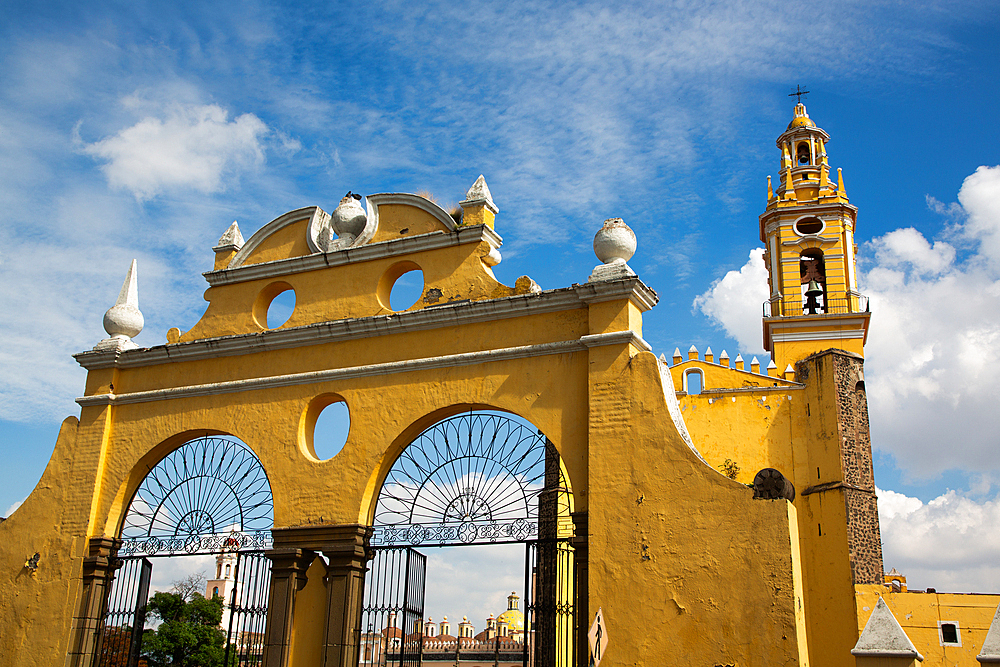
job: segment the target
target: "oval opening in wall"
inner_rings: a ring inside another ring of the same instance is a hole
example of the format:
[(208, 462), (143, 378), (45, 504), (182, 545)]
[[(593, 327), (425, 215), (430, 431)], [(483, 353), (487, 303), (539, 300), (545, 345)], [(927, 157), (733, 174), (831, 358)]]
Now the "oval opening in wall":
[(266, 320), (268, 329), (274, 329), (283, 326), (291, 317), (295, 307), (296, 301), (296, 296), (294, 290), (289, 288), (276, 295), (271, 301), (267, 309)]
[(315, 457), (320, 460), (326, 460), (332, 458), (342, 450), (348, 438), (350, 427), (350, 414), (346, 402), (337, 401), (329, 404), (318, 415), (314, 429), (312, 441)]
[(424, 285), (423, 274), (420, 269), (415, 269), (402, 274), (394, 283), (390, 293), (390, 308), (394, 311), (404, 311), (415, 305), (422, 295)]

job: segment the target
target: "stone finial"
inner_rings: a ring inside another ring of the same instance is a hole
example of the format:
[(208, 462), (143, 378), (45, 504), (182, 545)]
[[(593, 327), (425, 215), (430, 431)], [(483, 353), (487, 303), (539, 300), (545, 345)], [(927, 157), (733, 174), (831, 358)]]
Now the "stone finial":
[(669, 365), (666, 357), (664, 353), (661, 353), (658, 358), (660, 362), (666, 366), (668, 366)]
[(772, 358), (767, 366), (767, 376), (777, 376), (777, 366)]
[(714, 361), (714, 354), (710, 345), (705, 352), (705, 361), (711, 363)]
[(491, 193), (483, 175), (481, 174), (467, 192), (464, 200), (458, 203), (462, 209), (462, 226), (485, 225), (493, 229), (495, 222), (495, 217), (499, 210), (493, 201)]
[(894, 657), (909, 658), (922, 661), (923, 657), (916, 649), (882, 598), (880, 597), (858, 640), (856, 646), (850, 651), (854, 656), (884, 658)]
[(680, 363), (683, 361), (683, 357), (680, 351), (678, 346), (674, 352), (672, 358), (675, 365)]
[(345, 244), (349, 245), (364, 231), (367, 224), (367, 213), (360, 203), (361, 195), (355, 194), (349, 191), (342, 199), (332, 215), (330, 224), (332, 229)]
[(750, 364), (751, 372), (758, 373), (759, 375), (760, 366), (760, 362), (755, 355), (752, 359)]
[(739, 352), (735, 360), (735, 365), (736, 369), (740, 370), (744, 370), (744, 360)]
[(842, 172), (842, 168), (838, 168), (838, 195), (841, 197), (846, 198), (846, 193), (843, 180)]
[(784, 379), (789, 380), (794, 380), (795, 375), (795, 371), (791, 364), (789, 363), (783, 373), (784, 375)]
[(495, 214), (499, 212), (497, 207), (493, 201), (491, 193), (483, 175), (481, 174), (467, 192), (465, 198), (461, 203), (464, 209), (468, 205), (479, 204), (483, 204)]
[(221, 237), (213, 249), (217, 252), (224, 250), (232, 250), (239, 251), (245, 243), (244, 239), (238, 226), (238, 222), (234, 221), (227, 229)]
[(688, 351), (688, 360), (697, 360), (699, 357), (699, 352), (697, 348), (692, 344)]
[(227, 268), (232, 260), (244, 244), (244, 240), (238, 226), (238, 222), (234, 221), (220, 238), (213, 250), (215, 254), (214, 270), (221, 270)]
[(1000, 606), (998, 606), (979, 654), (977, 655), (977, 659), (981, 664), (994, 663), (1000, 663)]
[(596, 233), (593, 244), (594, 250), (598, 258), (604, 264), (596, 266), (589, 278), (589, 282), (594, 282), (618, 279), (635, 275), (634, 271), (628, 266), (627, 261), (634, 255), (637, 245), (636, 237), (632, 229), (620, 218), (611, 218), (604, 221), (602, 228)]
[(724, 366), (729, 367), (729, 363), (730, 359), (728, 353), (724, 349), (719, 356), (719, 364)]
[(142, 331), (144, 324), (144, 319), (138, 307), (137, 284), (137, 261), (133, 259), (129, 270), (116, 302), (105, 314), (103, 320), (104, 327), (110, 338), (104, 339), (95, 346), (94, 350), (115, 350), (119, 351), (139, 347), (130, 339), (136, 336)]

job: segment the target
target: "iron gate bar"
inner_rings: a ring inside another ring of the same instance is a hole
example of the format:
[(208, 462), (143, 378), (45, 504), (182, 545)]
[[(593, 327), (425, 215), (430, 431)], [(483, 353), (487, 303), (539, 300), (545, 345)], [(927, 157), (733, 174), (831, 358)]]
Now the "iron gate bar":
[[(270, 563), (263, 552), (237, 552), (234, 573), (234, 584), (228, 607), (229, 617), (224, 665), (231, 666), (256, 665), (262, 661), (264, 634), (267, 611), (267, 596), (270, 585)], [(231, 663), (229, 658), (234, 647), (236, 660)]]
[(124, 558), (114, 557), (112, 566), (109, 570), (109, 579), (102, 617), (95, 646), (95, 664), (99, 667), (136, 667), (139, 659), (152, 565), (146, 558)]

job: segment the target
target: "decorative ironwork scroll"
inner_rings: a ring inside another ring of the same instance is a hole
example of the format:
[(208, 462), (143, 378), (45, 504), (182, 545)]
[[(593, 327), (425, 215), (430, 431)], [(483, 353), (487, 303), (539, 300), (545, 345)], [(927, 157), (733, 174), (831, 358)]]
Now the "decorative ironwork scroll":
[(121, 532), (123, 543), (119, 553), (128, 554), (183, 553), (188, 554), (268, 548), (273, 521), (273, 502), (269, 483), (259, 460), (242, 442), (226, 436), (206, 436), (189, 442), (170, 453), (151, 469), (132, 498)]
[[(400, 455), (386, 477), (376, 505), (371, 545), (429, 545), (519, 542), (537, 538), (539, 530), (539, 498), (552, 489), (552, 468), (559, 469), (558, 454), (542, 433), (528, 423), (508, 415), (489, 412), (470, 412), (438, 422), (419, 435)], [(565, 490), (561, 472), (556, 472), (557, 486)]]

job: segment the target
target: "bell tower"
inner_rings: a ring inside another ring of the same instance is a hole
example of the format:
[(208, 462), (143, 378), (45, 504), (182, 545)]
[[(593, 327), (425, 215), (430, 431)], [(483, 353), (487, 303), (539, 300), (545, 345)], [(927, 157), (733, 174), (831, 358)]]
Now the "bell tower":
[(830, 136), (811, 119), (801, 101), (795, 105), (792, 121), (776, 141), (781, 156), (777, 188), (773, 186), (769, 175), (766, 210), (759, 218), (761, 239), (767, 248), (764, 257), (769, 276), (770, 297), (764, 305), (763, 333), (764, 345), (780, 369), (824, 349), (839, 348), (863, 356), (870, 316), (866, 297), (860, 294), (857, 287), (854, 234), (857, 208), (849, 203), (839, 167), (834, 181), (831, 176), (826, 150)]

